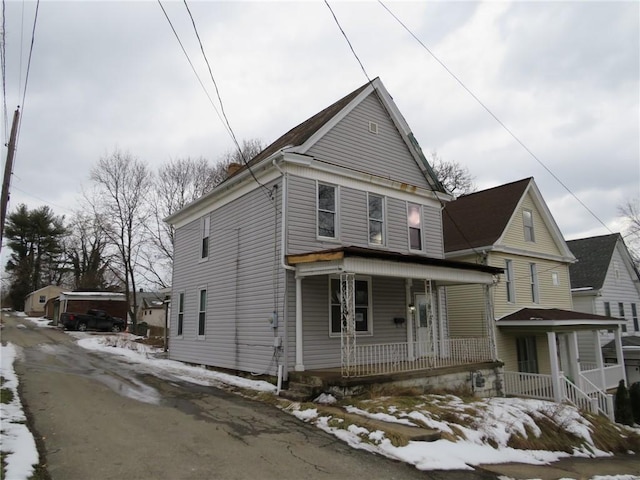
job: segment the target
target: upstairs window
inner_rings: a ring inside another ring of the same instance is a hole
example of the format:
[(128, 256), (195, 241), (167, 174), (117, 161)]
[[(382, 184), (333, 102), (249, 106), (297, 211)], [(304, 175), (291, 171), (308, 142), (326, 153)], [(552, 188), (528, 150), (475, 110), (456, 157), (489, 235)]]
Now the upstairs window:
[(369, 235), (369, 243), (375, 245), (385, 245), (384, 210), (384, 197), (368, 193), (368, 213)]
[(319, 237), (332, 238), (337, 238), (336, 230), (337, 220), (337, 187), (319, 183), (317, 185), (317, 233)]
[(207, 289), (201, 289), (199, 292), (199, 304), (198, 327), (198, 336), (205, 336), (206, 317)]
[(39, 303), (46, 303), (46, 296), (44, 295), (40, 295), (39, 298)]
[(411, 250), (422, 250), (422, 209), (421, 205), (411, 203), (407, 203), (407, 212), (409, 236), (409, 245)]
[(183, 332), (184, 314), (184, 293), (180, 293), (179, 295), (178, 306), (178, 317), (177, 332), (177, 336), (182, 336)]
[(526, 209), (523, 212), (524, 237), (526, 242), (535, 242), (534, 228), (533, 217), (533, 211)]
[(606, 316), (611, 317), (611, 313), (610, 302), (604, 302), (605, 317)]
[(537, 267), (535, 263), (530, 263), (530, 272), (531, 294), (531, 298), (533, 303), (539, 303), (538, 277), (537, 276)]
[(639, 330), (640, 332), (640, 328), (638, 320), (637, 307), (635, 303), (631, 303), (632, 318), (634, 327), (634, 331), (638, 332)]
[(621, 302), (618, 303), (619, 311), (619, 317), (622, 319), (626, 318), (625, 317), (624, 304)]
[(513, 264), (512, 260), (507, 259), (505, 262), (505, 276), (506, 288), (507, 302), (511, 303), (515, 302), (515, 290), (513, 280)]
[(210, 216), (208, 215), (203, 217), (201, 223), (202, 228), (201, 237), (201, 259), (205, 259), (208, 258), (209, 252), (209, 245), (210, 223)]

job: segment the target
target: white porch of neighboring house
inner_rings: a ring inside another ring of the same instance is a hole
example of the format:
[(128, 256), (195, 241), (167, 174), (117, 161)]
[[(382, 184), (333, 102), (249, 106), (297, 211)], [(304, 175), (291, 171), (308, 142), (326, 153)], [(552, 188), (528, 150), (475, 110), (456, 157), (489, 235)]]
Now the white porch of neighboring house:
[[(556, 317), (556, 319), (542, 318), (517, 319), (519, 314), (531, 310), (539, 313), (546, 309), (524, 309), (498, 321), (497, 326), (503, 332), (510, 335), (545, 334), (547, 339), (550, 373), (546, 374), (504, 370), (505, 394), (549, 400), (559, 402), (567, 401), (582, 409), (602, 414), (613, 420), (613, 396), (606, 392), (617, 387), (620, 380), (627, 380), (623, 362), (616, 364), (605, 364), (599, 344), (598, 336), (600, 330), (613, 330), (618, 358), (622, 358), (621, 327), (624, 321), (589, 314), (553, 309), (547, 309), (550, 314), (544, 317)], [(578, 331), (590, 331), (593, 335), (596, 363), (581, 363), (578, 352)], [(570, 316), (583, 318), (572, 319), (564, 318)]]
[[(482, 284), (485, 289), (486, 308), (485, 319), (493, 319), (490, 289), (501, 269), (416, 255), (410, 255), (353, 247), (343, 247), (334, 250), (287, 256), (287, 263), (295, 269), (296, 310), (295, 315), (295, 372), (318, 370), (305, 363), (305, 326), (303, 295), (305, 281), (321, 276), (334, 278), (339, 283), (340, 333), (340, 358), (336, 358), (333, 373), (351, 379), (426, 370), (496, 361), (496, 355), (492, 324), (486, 320), (485, 335), (481, 337), (449, 338), (447, 323), (456, 320), (447, 317), (444, 287), (448, 285), (467, 284)], [(355, 281), (360, 276), (392, 279), (404, 281), (404, 298), (398, 299), (405, 316), (392, 319), (403, 329), (403, 341), (385, 342), (382, 334), (364, 339), (356, 334), (356, 320)]]

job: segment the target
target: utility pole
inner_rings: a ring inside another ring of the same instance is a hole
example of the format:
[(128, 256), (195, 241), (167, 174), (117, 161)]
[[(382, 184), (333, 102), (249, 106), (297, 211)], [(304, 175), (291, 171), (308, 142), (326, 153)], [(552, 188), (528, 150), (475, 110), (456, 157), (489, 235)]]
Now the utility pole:
[(13, 166), (13, 162), (20, 111), (18, 107), (14, 113), (10, 137), (8, 145), (8, 149), (1, 194), (0, 201), (0, 249), (1, 251), (2, 240), (6, 216), (7, 207), (9, 199), (9, 189)]

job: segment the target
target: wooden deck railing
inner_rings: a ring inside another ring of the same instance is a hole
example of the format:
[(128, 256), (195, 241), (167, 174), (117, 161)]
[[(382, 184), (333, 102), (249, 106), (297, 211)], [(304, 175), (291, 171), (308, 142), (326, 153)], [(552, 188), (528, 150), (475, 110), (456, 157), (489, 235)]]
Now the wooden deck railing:
[(554, 401), (553, 380), (551, 375), (519, 372), (504, 371), (504, 393), (507, 395), (519, 396), (523, 397)]

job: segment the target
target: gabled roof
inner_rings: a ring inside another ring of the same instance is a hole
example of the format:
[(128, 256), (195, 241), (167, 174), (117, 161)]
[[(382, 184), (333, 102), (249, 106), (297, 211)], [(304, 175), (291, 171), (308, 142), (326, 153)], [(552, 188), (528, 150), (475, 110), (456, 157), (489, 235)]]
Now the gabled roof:
[(603, 286), (609, 266), (611, 262), (613, 253), (620, 235), (617, 233), (601, 236), (572, 240), (567, 242), (570, 249), (578, 261), (570, 266), (571, 289), (590, 287), (595, 290), (600, 290)]
[(450, 252), (490, 246), (495, 244), (501, 237), (532, 179), (527, 178), (521, 180), (463, 196), (447, 204), (444, 209), (442, 215), (445, 252)]

